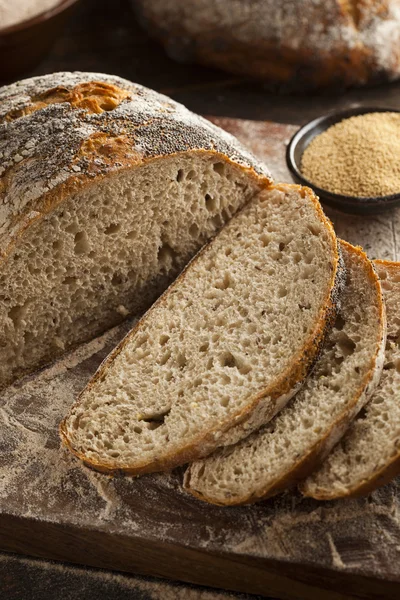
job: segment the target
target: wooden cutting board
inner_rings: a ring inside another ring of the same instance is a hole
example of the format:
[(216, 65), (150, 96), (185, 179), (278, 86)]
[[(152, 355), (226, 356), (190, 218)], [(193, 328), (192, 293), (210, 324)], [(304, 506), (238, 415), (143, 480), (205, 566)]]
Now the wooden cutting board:
[[(234, 590), (290, 599), (400, 599), (400, 481), (396, 481), (364, 499), (323, 503), (301, 498), (296, 492), (288, 493), (258, 505), (238, 508), (222, 508), (203, 504), (180, 490), (181, 472), (132, 478), (109, 478), (84, 468), (59, 445), (58, 423), (100, 362), (129, 328), (128, 322), (66, 356), (52, 366), (8, 389), (0, 398), (0, 549), (43, 557), (163, 577)], [(371, 257), (398, 258), (398, 238), (400, 234), (400, 214), (399, 210), (381, 216), (364, 218), (329, 212), (340, 236), (367, 249)], [(214, 118), (221, 126), (234, 133), (268, 163), (277, 181), (291, 181), (284, 160), (285, 144), (296, 129), (290, 125)]]

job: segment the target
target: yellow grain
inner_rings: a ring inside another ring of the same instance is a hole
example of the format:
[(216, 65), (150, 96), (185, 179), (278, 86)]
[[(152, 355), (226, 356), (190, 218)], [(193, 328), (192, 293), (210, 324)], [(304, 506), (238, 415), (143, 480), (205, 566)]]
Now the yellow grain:
[(334, 125), (313, 139), (304, 152), (301, 163), (301, 172), (311, 183), (330, 192), (349, 196), (368, 197), (377, 197), (400, 193), (400, 113), (385, 112), (383, 113), (370, 113), (348, 118)]

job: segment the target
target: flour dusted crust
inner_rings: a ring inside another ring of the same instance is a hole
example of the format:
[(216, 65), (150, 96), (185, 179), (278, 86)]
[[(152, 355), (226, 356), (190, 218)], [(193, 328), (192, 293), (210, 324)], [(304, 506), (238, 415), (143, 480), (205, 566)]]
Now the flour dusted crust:
[(149, 161), (173, 154), (206, 151), (238, 165), (252, 177), (267, 185), (272, 181), (266, 168), (247, 151), (232, 136), (168, 98), (144, 87), (117, 77), (97, 73), (65, 72), (28, 79), (0, 89), (0, 257), (6, 255), (14, 242), (29, 225), (54, 208), (64, 199), (84, 186), (121, 170), (141, 165)]
[(160, 39), (171, 56), (180, 60), (195, 61), (245, 75), (250, 75), (270, 82), (299, 88), (330, 85), (349, 86), (396, 79), (400, 72), (400, 4), (398, 0), (271, 0), (230, 0), (229, 5), (223, 0), (188, 0), (182, 3), (175, 0), (135, 0), (134, 4), (141, 21), (155, 38)]

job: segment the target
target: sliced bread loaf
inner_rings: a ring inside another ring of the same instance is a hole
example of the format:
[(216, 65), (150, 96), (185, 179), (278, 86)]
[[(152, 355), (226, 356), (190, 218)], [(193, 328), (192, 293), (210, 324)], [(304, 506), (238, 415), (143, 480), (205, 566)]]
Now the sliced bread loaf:
[(320, 469), (302, 483), (301, 490), (303, 494), (321, 500), (363, 495), (386, 483), (400, 473), (400, 350), (399, 346), (400, 334), (400, 263), (381, 261), (374, 261), (382, 284), (387, 313), (388, 327), (388, 338), (386, 348), (384, 368), (379, 386), (364, 409), (354, 421), (346, 434), (328, 457)]
[(321, 356), (308, 380), (290, 404), (271, 422), (236, 445), (219, 450), (207, 458), (195, 462), (188, 467), (184, 477), (184, 488), (202, 500), (223, 505), (230, 505), (250, 503), (268, 497), (294, 485), (312, 471), (342, 435), (352, 419), (364, 404), (378, 383), (383, 364), (386, 327), (380, 284), (370, 262), (361, 250), (342, 242), (342, 250), (347, 273), (347, 284), (342, 296), (341, 307), (334, 326), (326, 341)]
[(207, 240), (240, 208), (271, 181), (267, 171), (233, 137), (166, 97), (117, 77), (90, 73), (57, 73), (20, 82), (0, 89), (0, 387), (75, 345), (91, 338), (120, 321), (128, 314), (143, 311), (152, 303)]
[[(223, 432), (245, 421), (262, 405), (259, 418), (265, 420), (287, 401), (306, 377), (318, 353), (326, 331), (335, 312), (338, 289), (342, 276), (336, 239), (332, 228), (311, 190), (291, 185), (280, 185), (262, 193), (241, 211), (195, 259), (103, 364), (61, 425), (62, 438), (69, 448), (88, 465), (105, 472), (121, 471), (138, 474), (171, 468), (207, 454), (223, 443)], [(253, 428), (262, 425), (253, 421)]]

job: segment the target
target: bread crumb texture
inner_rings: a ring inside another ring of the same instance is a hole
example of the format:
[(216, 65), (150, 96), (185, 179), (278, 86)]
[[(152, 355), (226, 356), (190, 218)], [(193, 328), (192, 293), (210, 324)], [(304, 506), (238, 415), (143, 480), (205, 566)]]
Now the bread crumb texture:
[(335, 284), (338, 259), (336, 239), (315, 198), (306, 188), (282, 185), (260, 194), (235, 217), (204, 250), (152, 308), (88, 386), (62, 426), (63, 437), (80, 457), (99, 469), (122, 469), (145, 472), (183, 463), (220, 445), (220, 435), (255, 408), (259, 397), (272, 408), (282, 394), (288, 400), (308, 373), (330, 318), (330, 295)]
[(231, 505), (252, 502), (275, 494), (296, 484), (298, 480), (310, 473), (314, 466), (325, 456), (340, 437), (354, 416), (367, 400), (378, 383), (382, 368), (385, 343), (385, 326), (380, 285), (370, 263), (365, 254), (347, 244), (342, 246), (347, 273), (347, 283), (341, 299), (341, 307), (332, 331), (328, 334), (322, 353), (312, 373), (296, 396), (270, 423), (239, 443), (216, 452), (207, 458), (190, 465), (185, 474), (185, 488), (198, 497), (219, 504)]

